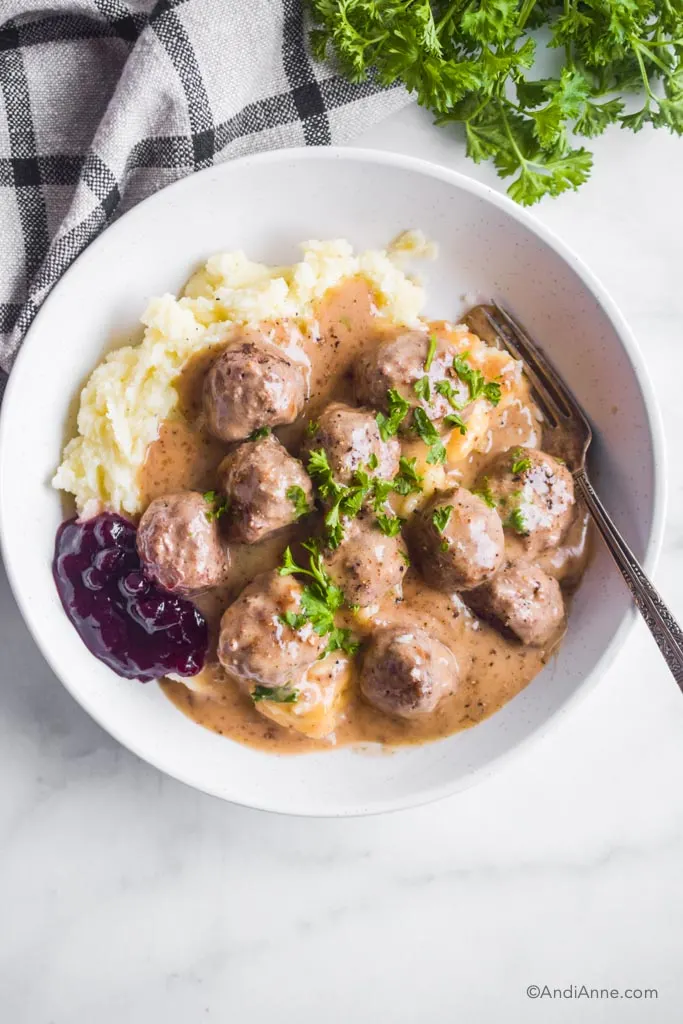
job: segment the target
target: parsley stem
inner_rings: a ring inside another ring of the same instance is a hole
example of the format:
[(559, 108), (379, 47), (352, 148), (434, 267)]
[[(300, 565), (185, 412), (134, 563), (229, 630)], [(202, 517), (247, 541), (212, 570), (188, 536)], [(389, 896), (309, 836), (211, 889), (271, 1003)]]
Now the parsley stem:
[[(645, 52), (648, 58), (666, 74), (671, 71), (664, 62), (654, 54), (649, 52), (650, 42), (633, 36), (629, 39), (636, 54)], [(641, 73), (644, 69), (644, 64), (639, 57), (639, 63), (641, 66)], [(648, 92), (649, 90), (649, 78), (648, 80)]]
[(649, 79), (639, 47), (638, 42), (634, 37), (630, 37), (631, 46), (638, 63), (646, 95), (645, 109), (650, 110), (651, 101), (655, 99), (650, 87)]
[[(565, 61), (568, 67), (572, 70), (574, 69), (574, 64), (570, 41), (567, 39), (564, 46), (565, 54)], [(563, 8), (565, 19), (568, 19), (570, 12), (574, 8), (570, 0), (564, 0), (563, 4)]]
[(511, 131), (507, 117), (505, 113), (503, 103), (508, 102), (498, 98), (496, 101), (506, 133), (513, 150), (518, 158), (522, 170), (525, 171), (528, 165), (528, 162), (520, 150)]
[(439, 35), (451, 17), (458, 9), (461, 5), (461, 0), (455, 0), (447, 7), (445, 12), (435, 27), (436, 34)]
[(517, 24), (520, 30), (524, 29), (527, 21), (536, 4), (536, 0), (524, 0), (520, 13)]

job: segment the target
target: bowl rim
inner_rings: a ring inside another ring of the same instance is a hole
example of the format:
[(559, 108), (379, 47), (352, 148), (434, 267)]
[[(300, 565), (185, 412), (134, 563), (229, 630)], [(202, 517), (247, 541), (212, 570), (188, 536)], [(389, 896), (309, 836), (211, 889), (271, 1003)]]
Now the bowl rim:
[(9, 549), (3, 526), (5, 494), (2, 486), (6, 448), (9, 444), (9, 413), (19, 393), (22, 366), (36, 320), (49, 316), (54, 294), (72, 274), (80, 261), (108, 244), (107, 236), (139, 213), (140, 209), (156, 202), (167, 202), (169, 190), (175, 198), (182, 198), (182, 192), (196, 189), (203, 175), (229, 174), (234, 165), (268, 164), (283, 161), (347, 161), (365, 163), (409, 171), (440, 180), (489, 203), (524, 226), (559, 255), (571, 267), (609, 319), (631, 365), (642, 393), (653, 451), (652, 520), (642, 566), (651, 576), (656, 566), (663, 541), (667, 500), (667, 459), (662, 417), (650, 375), (635, 337), (614, 299), (586, 263), (552, 230), (546, 227), (530, 212), (496, 190), (442, 164), (396, 152), (349, 146), (291, 147), (241, 156), (190, 174), (146, 197), (103, 230), (73, 261), (48, 294), (28, 330), (10, 373), (0, 412), (0, 549), (11, 589), (28, 630), (47, 663), (72, 697), (108, 734), (137, 757), (185, 785), (237, 805), (270, 812), (307, 817), (351, 817), (399, 810), (431, 803), (464, 790), (498, 772), (513, 757), (543, 739), (577, 703), (588, 695), (610, 666), (635, 622), (638, 612), (633, 604), (626, 612), (611, 641), (591, 671), (561, 706), (528, 737), (463, 778), (433, 786), (425, 792), (386, 800), (370, 808), (361, 805), (324, 812), (301, 805), (285, 809), (269, 804), (267, 798), (256, 803), (225, 795), (220, 786), (190, 781), (160, 757), (150, 758), (138, 744), (114, 731), (88, 698), (77, 692), (41, 638), (40, 624), (22, 587), (20, 570)]

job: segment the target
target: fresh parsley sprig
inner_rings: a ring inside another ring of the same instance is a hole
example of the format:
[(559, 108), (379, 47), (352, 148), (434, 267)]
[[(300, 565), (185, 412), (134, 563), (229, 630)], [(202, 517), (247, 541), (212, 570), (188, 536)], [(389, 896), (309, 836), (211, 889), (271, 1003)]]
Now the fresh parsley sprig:
[[(385, 87), (401, 81), (421, 105), (435, 113), (438, 123), (455, 122), (463, 126), (468, 154), (475, 162), (491, 161), (501, 177), (513, 179), (507, 193), (525, 206), (579, 187), (591, 175), (592, 155), (584, 146), (571, 142), (572, 135), (592, 139), (614, 123), (638, 133), (647, 123), (683, 135), (683, 8), (679, 0), (565, 0), (564, 4), (535, 0), (311, 0), (307, 0), (315, 23), (310, 37), (315, 57), (323, 60), (332, 51), (343, 74), (353, 82), (362, 82), (371, 74)], [(533, 78), (536, 46), (551, 47), (557, 72), (551, 77)], [(626, 112), (624, 99), (636, 93), (636, 110)]]

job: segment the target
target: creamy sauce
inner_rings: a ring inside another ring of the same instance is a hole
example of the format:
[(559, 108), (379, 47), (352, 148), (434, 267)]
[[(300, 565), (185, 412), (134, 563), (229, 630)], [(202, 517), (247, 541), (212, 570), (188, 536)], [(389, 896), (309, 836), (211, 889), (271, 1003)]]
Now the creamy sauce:
[[(401, 596), (391, 594), (377, 607), (355, 616), (348, 612), (346, 623), (360, 637), (385, 624), (420, 626), (454, 651), (466, 681), (433, 712), (416, 721), (392, 719), (360, 700), (351, 665), (351, 680), (335, 732), (323, 739), (312, 739), (265, 717), (216, 660), (216, 645), (221, 613), (255, 575), (279, 565), (284, 547), (309, 535), (311, 526), (302, 522), (254, 545), (233, 545), (228, 583), (195, 599), (209, 621), (211, 641), (207, 666), (188, 686), (166, 679), (160, 686), (176, 706), (196, 722), (236, 741), (274, 752), (291, 753), (328, 749), (351, 743), (413, 744), (446, 736), (473, 725), (490, 716), (525, 687), (552, 654), (552, 648), (532, 649), (505, 637), (472, 614), (457, 596), (432, 590), (413, 569), (407, 571)], [(376, 314), (367, 282), (353, 278), (328, 295), (318, 311), (318, 334), (301, 342), (310, 367), (310, 397), (303, 415), (293, 425), (275, 430), (281, 441), (296, 454), (307, 423), (332, 399), (353, 403), (351, 369), (360, 351), (380, 338), (389, 326)], [(163, 424), (158, 440), (150, 447), (140, 480), (145, 504), (155, 496), (187, 488), (205, 490), (214, 487), (216, 467), (231, 447), (211, 439), (201, 427), (201, 389), (203, 378), (216, 352), (203, 353), (186, 367), (177, 383), (180, 399), (180, 416)], [(482, 449), (447, 467), (449, 477), (468, 486), (495, 452), (519, 445), (541, 447), (542, 425), (523, 381), (514, 395), (491, 414)], [(562, 582), (567, 592), (576, 588), (589, 555), (587, 516), (579, 509), (563, 545), (535, 560)], [(319, 666), (347, 671), (337, 654), (328, 656)], [(405, 442), (404, 454), (419, 454), (419, 442)], [(515, 543), (511, 540), (507, 552), (513, 556)]]

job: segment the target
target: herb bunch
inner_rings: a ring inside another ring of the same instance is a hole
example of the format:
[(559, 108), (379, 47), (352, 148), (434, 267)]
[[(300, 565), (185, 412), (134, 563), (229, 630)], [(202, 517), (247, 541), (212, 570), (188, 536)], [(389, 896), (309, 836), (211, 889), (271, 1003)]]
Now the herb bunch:
[[(525, 206), (578, 187), (591, 175), (592, 155), (585, 147), (572, 141), (572, 137), (596, 138), (612, 123), (637, 132), (647, 123), (683, 135), (683, 0), (499, 0), (308, 0), (314, 22), (311, 39), (314, 55), (321, 60), (333, 52), (343, 74), (356, 83), (374, 74), (385, 87), (402, 82), (421, 105), (435, 113), (437, 123), (456, 122), (464, 126), (468, 154), (475, 162), (492, 161), (501, 178), (513, 177), (507, 194)], [(542, 79), (530, 77), (539, 44), (537, 29), (555, 57), (556, 74)], [(627, 113), (623, 97), (637, 94), (636, 109)]]

